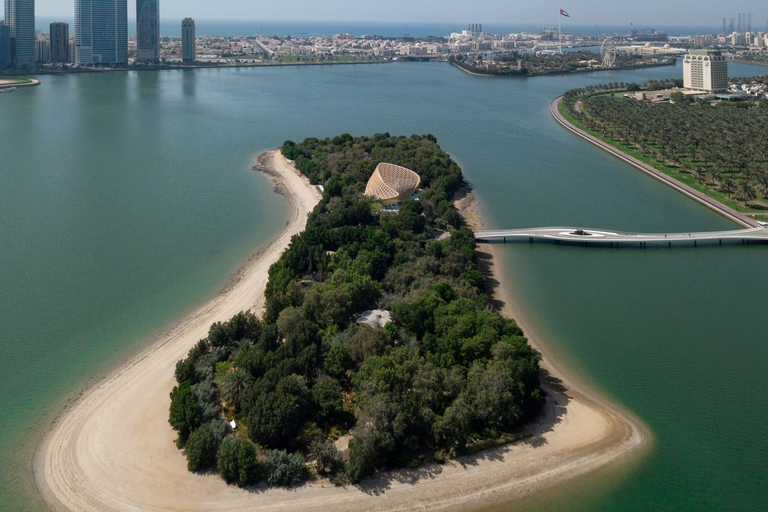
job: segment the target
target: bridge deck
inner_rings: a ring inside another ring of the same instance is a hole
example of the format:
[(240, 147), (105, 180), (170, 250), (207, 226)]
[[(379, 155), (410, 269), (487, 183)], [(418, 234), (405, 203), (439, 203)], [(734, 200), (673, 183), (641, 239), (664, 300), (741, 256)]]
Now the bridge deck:
[(479, 241), (493, 242), (522, 241), (549, 241), (553, 242), (586, 245), (598, 244), (603, 245), (628, 245), (645, 246), (645, 244), (667, 244), (671, 246), (673, 242), (710, 242), (768, 243), (768, 226), (761, 226), (753, 228), (736, 230), (709, 232), (675, 233), (638, 233), (615, 231), (611, 230), (582, 228), (583, 234), (575, 234), (578, 228), (568, 227), (546, 227), (508, 230), (479, 231), (475, 233), (475, 238)]

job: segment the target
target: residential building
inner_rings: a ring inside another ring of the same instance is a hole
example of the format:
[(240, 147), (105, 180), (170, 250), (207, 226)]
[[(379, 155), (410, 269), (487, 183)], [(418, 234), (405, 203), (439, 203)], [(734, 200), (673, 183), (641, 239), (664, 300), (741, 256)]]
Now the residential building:
[(0, 21), (0, 70), (3, 69), (10, 68), (13, 63), (11, 48), (10, 26), (4, 21)]
[(727, 62), (719, 50), (692, 50), (684, 57), (683, 68), (683, 79), (685, 88), (691, 90), (710, 92), (722, 92), (727, 90), (728, 86)]
[(107, 64), (114, 63), (123, 64), (127, 63), (127, 0), (75, 0), (75, 62), (82, 65)]
[(55, 22), (50, 24), (50, 62), (67, 63), (71, 61), (69, 50), (70, 46), (69, 39), (69, 27), (68, 23), (60, 22)]
[(196, 59), (195, 26), (195, 21), (191, 18), (185, 18), (182, 22), (182, 58), (184, 63), (194, 63)]
[(710, 35), (697, 35), (693, 37), (693, 42), (694, 46), (703, 47), (709, 46), (713, 44), (714, 38)]
[(35, 17), (34, 0), (5, 0), (5, 21), (10, 27), (11, 52), (13, 60), (13, 65), (18, 68), (25, 67), (34, 67), (35, 59)]
[(45, 63), (50, 62), (50, 42), (46, 39), (37, 39), (35, 42), (35, 63)]
[(148, 62), (158, 61), (159, 57), (159, 46), (160, 42), (159, 25), (159, 0), (137, 0), (137, 34), (136, 38), (137, 46), (137, 60)]

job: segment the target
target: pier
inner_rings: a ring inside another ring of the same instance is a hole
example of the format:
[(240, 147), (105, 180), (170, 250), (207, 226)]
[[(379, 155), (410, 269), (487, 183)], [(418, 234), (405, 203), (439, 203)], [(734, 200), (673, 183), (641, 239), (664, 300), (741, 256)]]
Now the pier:
[(613, 247), (632, 247), (636, 248), (657, 247), (698, 247), (699, 245), (768, 244), (768, 226), (760, 226), (752, 228), (724, 231), (680, 233), (634, 233), (600, 229), (565, 227), (546, 227), (504, 230), (479, 231), (475, 232), (475, 237), (478, 242), (494, 243), (521, 242), (540, 242), (567, 245)]

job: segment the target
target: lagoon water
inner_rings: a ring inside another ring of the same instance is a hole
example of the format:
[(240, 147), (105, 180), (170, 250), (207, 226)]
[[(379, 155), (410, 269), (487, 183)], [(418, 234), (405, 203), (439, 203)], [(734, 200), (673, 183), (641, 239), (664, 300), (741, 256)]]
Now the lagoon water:
[[(549, 102), (568, 88), (598, 83), (681, 76), (682, 67), (522, 79), (474, 78), (444, 63), (399, 64), (113, 73), (42, 77), (43, 85), (0, 96), (0, 479), (0, 510), (44, 510), (31, 474), (34, 448), (65, 402), (220, 289), (239, 265), (281, 228), (288, 207), (266, 178), (249, 170), (255, 155), (286, 140), (351, 133), (434, 134), (474, 185), (489, 228), (564, 225), (643, 231), (691, 231), (738, 227), (563, 130), (549, 115)], [(655, 440), (647, 455), (625, 467), (613, 468), (528, 504), (533, 510), (756, 510), (768, 494), (768, 439), (763, 431), (768, 423), (768, 339), (764, 327), (768, 248), (755, 246), (664, 250), (606, 250), (523, 244), (503, 246), (501, 267), (509, 276), (527, 319), (573, 373), (638, 416), (651, 430)], [(730, 64), (731, 76), (763, 74), (767, 68)]]

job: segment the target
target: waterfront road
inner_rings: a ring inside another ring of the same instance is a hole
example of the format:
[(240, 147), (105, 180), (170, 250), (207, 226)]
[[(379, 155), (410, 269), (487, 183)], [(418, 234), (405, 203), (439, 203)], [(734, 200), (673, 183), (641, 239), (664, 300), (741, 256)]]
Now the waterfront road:
[(723, 216), (745, 227), (755, 227), (759, 225), (757, 221), (717, 201), (687, 185), (676, 180), (647, 164), (619, 150), (573, 125), (560, 114), (558, 106), (564, 97), (560, 96), (551, 103), (550, 110), (552, 115), (559, 123), (570, 131), (638, 169), (646, 173), (713, 210)]

